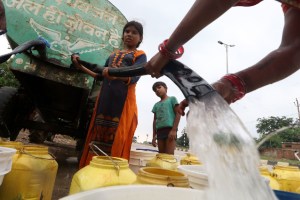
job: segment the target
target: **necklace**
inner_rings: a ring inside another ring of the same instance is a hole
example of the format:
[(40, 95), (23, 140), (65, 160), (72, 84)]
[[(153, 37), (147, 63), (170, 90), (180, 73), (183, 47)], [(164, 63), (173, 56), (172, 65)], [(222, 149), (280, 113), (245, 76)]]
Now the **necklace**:
[(118, 51), (115, 55), (112, 62), (112, 66), (115, 67), (120, 67), (120, 66), (122, 62), (124, 57), (129, 54), (133, 53), (133, 54), (137, 51), (135, 50), (131, 51), (128, 51), (124, 52)]

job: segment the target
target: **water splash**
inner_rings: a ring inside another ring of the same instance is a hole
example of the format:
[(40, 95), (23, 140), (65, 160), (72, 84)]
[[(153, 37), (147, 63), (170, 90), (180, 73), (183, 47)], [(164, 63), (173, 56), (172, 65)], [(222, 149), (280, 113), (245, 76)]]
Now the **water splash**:
[(191, 151), (197, 155), (202, 163), (203, 162), (207, 172), (209, 181), (209, 187), (207, 193), (207, 200), (222, 200), (226, 199), (231, 200), (275, 200), (277, 199), (271, 188), (267, 184), (260, 175), (258, 167), (259, 165), (259, 156), (253, 139), (243, 124), (237, 116), (223, 99), (223, 98), (215, 93), (211, 93), (196, 101), (189, 104), (190, 110), (187, 119), (187, 130), (190, 141)]

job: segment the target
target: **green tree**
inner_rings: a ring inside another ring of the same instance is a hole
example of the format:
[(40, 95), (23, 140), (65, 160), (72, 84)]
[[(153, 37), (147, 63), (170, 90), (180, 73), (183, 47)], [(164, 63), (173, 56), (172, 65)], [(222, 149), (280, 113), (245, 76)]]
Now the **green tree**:
[(272, 116), (268, 118), (260, 118), (257, 120), (258, 124), (256, 125), (257, 131), (260, 137), (257, 141), (258, 142), (259, 142), (269, 135), (271, 133), (283, 127), (291, 127), (273, 136), (266, 141), (260, 146), (263, 147), (267, 147), (280, 148), (282, 142), (299, 142), (300, 140), (300, 128), (298, 127), (293, 127), (296, 121), (293, 120), (293, 118), (288, 118), (284, 116), (282, 117), (276, 117)]
[(189, 139), (185, 130), (186, 130), (185, 127), (182, 131), (182, 135), (178, 138), (176, 142), (177, 146), (186, 147), (188, 148), (189, 146)]
[(132, 141), (133, 143), (137, 143), (137, 138), (138, 137), (134, 136)]
[(283, 140), (285, 142), (300, 142), (300, 128), (298, 127), (294, 128), (292, 128), (285, 131), (283, 132), (285, 133), (280, 134), (280, 136)]
[(13, 74), (10, 70), (9, 68), (10, 62), (5, 62), (1, 64), (0, 65), (0, 87), (5, 86), (19, 87), (20, 84), (19, 83), (16, 79)]
[(287, 126), (292, 126), (294, 122), (293, 119), (294, 118), (288, 118), (284, 116), (282, 117), (274, 117), (272, 116), (268, 118), (259, 118), (257, 119), (258, 123), (256, 126), (258, 134), (262, 137), (265, 135), (267, 135), (272, 132), (280, 128)]

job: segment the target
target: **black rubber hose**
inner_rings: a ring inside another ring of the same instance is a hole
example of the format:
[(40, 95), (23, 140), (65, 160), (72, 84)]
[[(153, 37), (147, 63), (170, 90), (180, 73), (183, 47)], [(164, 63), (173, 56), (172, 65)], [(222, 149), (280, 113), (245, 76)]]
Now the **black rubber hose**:
[[(211, 85), (209, 84), (201, 77), (191, 69), (185, 65), (180, 62), (175, 60), (171, 60), (162, 70), (161, 73), (171, 79), (179, 88), (182, 92), (186, 99), (193, 100), (194, 98), (199, 99), (209, 93), (215, 91)], [(127, 77), (147, 75), (146, 69), (144, 68), (145, 64), (141, 64), (139, 65), (135, 65), (127, 67), (115, 68), (110, 68), (108, 72), (110, 76), (123, 77)], [(102, 73), (103, 67), (80, 60), (79, 63), (92, 70), (97, 69), (97, 73)]]
[(33, 49), (38, 51), (41, 58), (46, 58), (46, 47), (50, 47), (49, 43), (44, 39), (43, 38), (39, 38), (39, 39), (29, 41), (22, 44), (18, 46), (9, 53), (5, 54), (0, 56), (0, 64), (6, 61), (13, 55), (20, 53), (22, 53), (28, 50), (33, 50)]
[[(138, 76), (147, 75), (147, 73), (144, 67), (146, 65), (144, 64), (138, 64), (140, 65), (135, 65), (126, 67), (116, 68), (110, 68), (108, 72), (110, 74), (108, 75), (119, 77), (129, 77)], [(91, 63), (81, 60), (79, 60), (79, 63), (87, 68), (100, 74), (102, 74), (104, 67), (96, 64)]]

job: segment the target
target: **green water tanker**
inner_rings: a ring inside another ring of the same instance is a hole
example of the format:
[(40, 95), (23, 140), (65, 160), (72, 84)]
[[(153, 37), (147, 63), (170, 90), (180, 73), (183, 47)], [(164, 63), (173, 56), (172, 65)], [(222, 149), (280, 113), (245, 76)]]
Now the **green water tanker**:
[(42, 39), (46, 43), (42, 53), (38, 48), (31, 48), (10, 58), (8, 62), (10, 69), (20, 84), (20, 88), (0, 87), (0, 137), (8, 137), (14, 141), (23, 127), (30, 130), (30, 139), (35, 142), (43, 142), (47, 136), (58, 133), (73, 136), (81, 141), (85, 139), (95, 100), (101, 83), (96, 83), (93, 78), (72, 67), (70, 56), (74, 53), (79, 53), (82, 59), (100, 65), (104, 65), (106, 58), (116, 49), (120, 48), (123, 28), (127, 21), (121, 12), (107, 0), (58, 0), (54, 1), (46, 0), (2, 0), (6, 18), (6, 35), (10, 45), (14, 50), (30, 41)]

